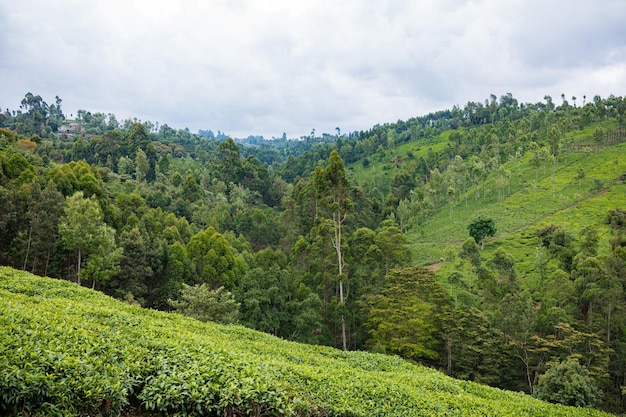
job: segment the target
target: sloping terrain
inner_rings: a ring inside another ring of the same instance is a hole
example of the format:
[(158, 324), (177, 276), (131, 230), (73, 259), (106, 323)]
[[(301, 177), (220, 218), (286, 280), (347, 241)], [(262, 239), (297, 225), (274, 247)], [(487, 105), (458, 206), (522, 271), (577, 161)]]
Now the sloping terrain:
[(178, 315), (133, 307), (70, 282), (39, 277), (3, 266), (0, 270), (0, 413), (12, 415), (117, 415), (122, 412), (143, 415), (206, 415), (383, 416), (606, 416), (597, 410), (571, 408), (544, 403), (523, 394), (504, 391), (450, 378), (434, 370), (411, 364), (396, 357), (338, 350), (289, 342), (241, 327), (203, 323)]

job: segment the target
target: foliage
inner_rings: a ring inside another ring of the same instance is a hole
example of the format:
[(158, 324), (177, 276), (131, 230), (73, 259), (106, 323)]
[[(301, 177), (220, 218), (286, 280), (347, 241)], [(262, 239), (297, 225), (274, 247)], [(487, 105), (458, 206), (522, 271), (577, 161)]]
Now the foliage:
[(209, 321), (225, 324), (235, 323), (237, 319), (239, 305), (235, 300), (232, 294), (222, 287), (212, 290), (205, 283), (198, 285), (190, 286), (183, 283), (180, 298), (179, 300), (168, 300), (168, 303), (180, 313), (204, 322)]
[(191, 238), (187, 247), (187, 252), (193, 266), (196, 276), (196, 282), (201, 283), (206, 283), (213, 287), (225, 286), (228, 289), (233, 289), (236, 285), (238, 271), (242, 268), (231, 247), (222, 235), (213, 228), (209, 226), (206, 230), (199, 232)]
[(496, 232), (496, 228), (493, 219), (480, 216), (472, 221), (467, 227), (470, 235), (475, 241), (480, 243), (481, 249), (485, 248), (484, 247), (484, 239), (491, 236), (494, 236)]
[(106, 281), (115, 274), (121, 254), (115, 243), (114, 237), (115, 231), (104, 222), (102, 210), (96, 200), (84, 198), (83, 192), (79, 191), (67, 199), (64, 211), (64, 215), (59, 225), (59, 234), (64, 245), (68, 248), (77, 252), (77, 265), (76, 269), (77, 283), (83, 277), (81, 269), (83, 256), (88, 258), (86, 275), (94, 280)]
[(232, 415), (309, 416), (314, 415), (359, 416), (465, 415), (570, 416), (600, 416), (605, 414), (593, 410), (550, 405), (527, 396), (451, 379), (436, 371), (403, 361), (396, 357), (355, 352), (343, 352), (330, 348), (292, 343), (240, 327), (203, 323), (178, 315), (135, 308), (69, 282), (37, 277), (2, 266), (0, 270), (0, 385), (0, 411), (5, 415), (84, 415), (101, 416), (132, 412), (185, 416)]
[(428, 363), (435, 363), (440, 354), (442, 343), (441, 336), (443, 319), (451, 312), (451, 302), (441, 287), (434, 279), (434, 275), (420, 268), (408, 268), (399, 270), (393, 270), (387, 275), (385, 285), (379, 294), (373, 295), (367, 300), (370, 306), (368, 324), (372, 338), (371, 342), (382, 348), (389, 354), (398, 354), (405, 358)]
[[(625, 241), (623, 208), (626, 204), (626, 101), (622, 97), (594, 98), (580, 107), (556, 106), (547, 95), (544, 103), (518, 103), (510, 94), (403, 121), (378, 125), (361, 132), (310, 135), (299, 139), (251, 137), (245, 140), (230, 139), (222, 132), (195, 135), (187, 130), (130, 119), (118, 122), (114, 116), (79, 110), (76, 120), (64, 120), (60, 99), (48, 106), (41, 97), (28, 93), (19, 110), (0, 114), (0, 263), (59, 278), (76, 279), (123, 300), (158, 309), (169, 309), (168, 299), (180, 301), (182, 286), (206, 283), (211, 290), (225, 286), (240, 304), (239, 323), (289, 339), (355, 349), (387, 350), (368, 333), (372, 299), (382, 295), (390, 311), (405, 303), (419, 317), (427, 312), (422, 294), (416, 304), (395, 299), (385, 273), (411, 265), (429, 265), (450, 302), (450, 313), (429, 317), (421, 324), (435, 326), (433, 356), (417, 359), (454, 375), (506, 388), (533, 392), (548, 363), (576, 359), (588, 369), (590, 377), (605, 394), (599, 407), (619, 413), (625, 409), (620, 387), (626, 378)], [(63, 213), (77, 191), (102, 211), (88, 221), (105, 225), (96, 245), (80, 252), (60, 238), (68, 218)], [(473, 237), (467, 238), (467, 224), (481, 215), (498, 225), (498, 236), (481, 252)], [(400, 336), (418, 322), (389, 320), (388, 338)]]
[(587, 369), (575, 361), (568, 361), (554, 364), (545, 374), (540, 377), (535, 396), (540, 399), (555, 403), (578, 407), (593, 407), (600, 400), (601, 394), (591, 377), (590, 379)]

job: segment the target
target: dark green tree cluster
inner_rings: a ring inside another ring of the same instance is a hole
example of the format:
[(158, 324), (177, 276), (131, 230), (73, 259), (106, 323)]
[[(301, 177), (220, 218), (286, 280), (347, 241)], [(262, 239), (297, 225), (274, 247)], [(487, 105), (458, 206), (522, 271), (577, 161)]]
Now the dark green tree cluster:
[[(243, 158), (241, 146), (231, 139), (209, 141), (133, 120), (118, 124), (98, 114), (80, 111), (75, 122), (85, 128), (23, 145), (24, 134), (2, 127), (0, 192), (1, 262), (44, 275), (72, 280), (140, 306), (179, 311), (204, 320), (232, 321), (285, 338), (352, 349), (363, 348), (370, 337), (365, 327), (367, 316), (363, 297), (381, 291), (386, 272), (410, 262), (405, 236), (391, 219), (381, 223), (382, 214), (361, 189), (350, 184), (339, 152), (320, 153), (314, 169), (291, 184), (252, 154)], [(8, 127), (15, 121), (13, 116), (4, 121)]]
[[(619, 207), (607, 211), (605, 223), (612, 232), (604, 242), (611, 250), (600, 251), (602, 241), (597, 227), (586, 227), (577, 236), (552, 223), (537, 228), (535, 233), (538, 253), (545, 253), (545, 260), (537, 259), (545, 266), (538, 272), (540, 281), (539, 290), (531, 291), (522, 287), (518, 279), (513, 257), (501, 248), (495, 251), (484, 260), (473, 237), (462, 245), (457, 263), (459, 270), (448, 276), (449, 296), (448, 306), (455, 306), (449, 321), (443, 320), (440, 325), (440, 342), (445, 346), (438, 365), (454, 376), (483, 382), (509, 389), (520, 389), (549, 401), (578, 406), (600, 406), (615, 411), (621, 410), (621, 393), (626, 369), (622, 364), (626, 356), (626, 334), (623, 327), (626, 301), (626, 261), (625, 250), (626, 212)], [(472, 266), (461, 273), (463, 262)]]

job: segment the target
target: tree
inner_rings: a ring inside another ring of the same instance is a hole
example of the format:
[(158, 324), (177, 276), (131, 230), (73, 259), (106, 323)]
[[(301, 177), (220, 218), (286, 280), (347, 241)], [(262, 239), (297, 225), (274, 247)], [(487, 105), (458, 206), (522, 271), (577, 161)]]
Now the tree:
[(536, 234), (542, 246), (547, 248), (550, 255), (561, 261), (561, 268), (570, 273), (572, 269), (572, 263), (575, 253), (573, 245), (574, 238), (563, 228), (554, 224), (548, 224), (535, 230), (535, 236)]
[(212, 227), (209, 227), (205, 230), (199, 232), (190, 239), (186, 249), (195, 274), (195, 279), (197, 283), (205, 283), (214, 289), (222, 286), (229, 290), (235, 288), (243, 272), (243, 268), (242, 261), (237, 259), (231, 247), (226, 239)]
[(142, 305), (146, 305), (146, 298), (151, 288), (149, 281), (161, 266), (161, 260), (155, 246), (156, 242), (148, 236), (143, 226), (134, 213), (128, 216), (126, 227), (119, 235), (119, 244), (123, 249), (123, 256), (120, 262), (120, 272), (105, 285), (106, 291), (119, 298), (124, 298), (129, 292)]
[(486, 218), (482, 216), (480, 216), (474, 220), (468, 226), (469, 235), (474, 238), (475, 242), (479, 242), (481, 249), (484, 249), (484, 239), (487, 237), (494, 236), (496, 232), (495, 222), (490, 218)]
[(128, 179), (132, 178), (132, 175), (136, 173), (136, 169), (134, 161), (128, 157), (122, 156), (119, 160), (117, 166), (118, 173), (122, 179)]
[[(104, 223), (102, 210), (94, 197), (88, 199), (84, 198), (83, 192), (80, 191), (67, 198), (63, 216), (59, 225), (59, 231), (63, 245), (68, 249), (76, 251), (77, 255), (76, 278), (80, 285), (82, 263), (85, 256), (98, 250), (98, 247), (106, 236), (111, 234), (109, 227)], [(93, 273), (95, 266), (92, 266), (89, 272)], [(108, 249), (115, 250), (115, 246), (110, 246)]]
[(250, 269), (244, 277), (239, 287), (241, 292), (241, 317), (243, 324), (257, 330), (278, 336), (289, 318), (287, 305), (291, 297), (289, 286), (291, 279), (287, 271), (274, 264), (267, 269), (263, 268)]
[(391, 191), (398, 201), (409, 198), (410, 191), (416, 187), (416, 183), (411, 173), (406, 170), (402, 170), (394, 177), (391, 186)]
[(504, 296), (499, 305), (500, 327), (504, 334), (505, 340), (524, 366), (529, 392), (533, 392), (535, 385), (537, 359), (534, 354), (535, 350), (535, 342), (532, 336), (536, 327), (537, 315), (536, 304), (532, 299), (528, 291), (511, 293)]
[[(180, 241), (176, 240), (167, 247), (167, 258), (165, 267), (163, 272), (165, 284), (163, 288), (162, 298), (157, 297), (157, 303), (163, 302), (169, 299), (175, 299), (179, 297), (183, 283), (189, 282), (192, 274), (190, 262), (187, 256), (186, 249)], [(174, 233), (179, 236), (178, 230), (175, 227), (171, 226), (165, 230), (169, 229), (170, 233)]]
[(225, 184), (231, 184), (229, 183), (237, 184), (242, 180), (243, 170), (239, 149), (231, 137), (219, 144), (219, 161), (217, 165), (219, 176)]
[(578, 407), (592, 407), (600, 400), (601, 394), (596, 386), (594, 381), (589, 375), (588, 370), (576, 361), (566, 361), (555, 364), (544, 374), (540, 376), (537, 388), (534, 394), (536, 397), (545, 401)]
[(158, 157), (145, 126), (141, 123), (134, 123), (131, 128), (127, 139), (126, 148), (126, 156), (133, 160), (135, 160), (138, 150), (140, 149), (144, 152), (148, 162), (148, 168), (145, 173), (145, 180), (149, 182), (154, 181), (156, 177), (155, 172), (155, 165), (156, 167)]
[(437, 365), (443, 345), (441, 334), (442, 324), (451, 311), (451, 301), (444, 290), (434, 278), (434, 274), (422, 268), (393, 269), (387, 276), (385, 285), (379, 294), (372, 295), (367, 298), (370, 309), (367, 324), (371, 334), (370, 348), (384, 351), (390, 354), (398, 354), (405, 358)]
[(352, 261), (351, 268), (351, 275), (365, 288), (372, 287), (375, 292), (379, 291), (384, 280), (385, 273), (383, 255), (376, 244), (376, 232), (367, 228), (360, 228), (351, 234), (349, 248)]
[(612, 249), (614, 250), (620, 246), (626, 246), (626, 240), (624, 237), (626, 234), (626, 209), (620, 208), (613, 208), (615, 209), (610, 209), (605, 217), (605, 223), (610, 227), (612, 236), (611, 241)]
[[(343, 282), (344, 278), (344, 257), (342, 251), (342, 227), (352, 209), (352, 202), (349, 196), (349, 184), (345, 172), (343, 163), (337, 151), (333, 150), (330, 155), (327, 167), (325, 169), (321, 168), (316, 169), (314, 176), (314, 183), (316, 191), (324, 208), (329, 212), (333, 227), (333, 236), (331, 240), (337, 256), (339, 295), (339, 301), (342, 308), (345, 306), (345, 302)], [(347, 345), (345, 321), (345, 316), (343, 312), (341, 314), (342, 338), (342, 345), (344, 350), (347, 350)]]
[(406, 237), (394, 221), (390, 220), (386, 220), (381, 223), (381, 227), (376, 232), (375, 242), (384, 259), (385, 274), (388, 274), (390, 270), (410, 263), (411, 255), (410, 250), (408, 249)]
[(454, 310), (453, 314), (447, 322), (444, 328), (444, 335), (448, 357), (447, 372), (453, 377), (477, 382), (494, 386), (501, 386), (508, 374), (505, 370), (510, 364), (511, 357), (501, 343), (503, 336), (500, 330), (494, 327), (485, 313), (475, 308), (471, 308), (467, 310)]
[(171, 168), (171, 162), (170, 158), (168, 154), (164, 154), (159, 160), (157, 166), (157, 173), (164, 176), (166, 179), (168, 175)]
[(184, 185), (183, 183), (182, 197), (188, 202), (194, 202), (201, 198), (203, 190), (198, 184), (195, 179), (192, 173), (188, 172), (185, 178)]
[(40, 95), (34, 95), (30, 92), (26, 94), (24, 99), (22, 99), (20, 107), (27, 112), (27, 118), (24, 119), (30, 128), (20, 133), (28, 134), (33, 133), (45, 137), (45, 127), (49, 111), (49, 105), (42, 99)]
[(500, 285), (513, 290), (517, 288), (517, 277), (516, 275), (514, 258), (502, 248), (498, 248), (494, 253), (492, 258), (487, 263), (488, 266), (498, 272), (500, 279)]
[(471, 264), (475, 267), (480, 266), (481, 262), (480, 254), (478, 248), (476, 241), (473, 237), (468, 237), (463, 243), (459, 252), (459, 257), (469, 260)]
[(105, 224), (100, 230), (99, 242), (95, 250), (88, 258), (81, 272), (84, 278), (90, 278), (92, 281), (92, 289), (95, 289), (96, 283), (106, 282), (112, 277), (120, 271), (119, 263), (122, 257), (122, 248), (117, 246), (115, 240), (115, 229)]
[(143, 182), (146, 178), (146, 176), (150, 168), (150, 164), (148, 158), (146, 154), (142, 149), (138, 149), (136, 154), (135, 161), (136, 178), (137, 182)]
[(582, 166), (578, 166), (577, 171), (576, 177), (574, 177), (578, 180), (579, 186), (580, 189), (582, 186), (582, 182), (586, 175), (586, 173), (583, 167)]
[(98, 171), (83, 161), (73, 162), (62, 165), (51, 170), (48, 174), (46, 179), (54, 181), (58, 189), (66, 196), (70, 196), (78, 191), (82, 191), (85, 197), (89, 197), (94, 194), (100, 196), (102, 195), (102, 185)]
[[(31, 203), (26, 214), (29, 220), (29, 241), (33, 243), (29, 247), (32, 251), (32, 266), (31, 270), (47, 276), (49, 267), (50, 259), (58, 244), (58, 229), (59, 219), (63, 211), (64, 197), (57, 189), (53, 181), (48, 181), (46, 186), (40, 193), (37, 186), (33, 184), (31, 195)], [(24, 268), (25, 270), (29, 256), (29, 251), (27, 248), (27, 252), (24, 262)], [(45, 260), (43, 269), (37, 268), (41, 260)]]
[(180, 313), (204, 322), (209, 321), (213, 321), (224, 324), (230, 324), (236, 322), (238, 314), (239, 305), (235, 300), (231, 292), (227, 291), (222, 287), (212, 290), (205, 283), (192, 286), (182, 283), (181, 300), (168, 300), (168, 303)]

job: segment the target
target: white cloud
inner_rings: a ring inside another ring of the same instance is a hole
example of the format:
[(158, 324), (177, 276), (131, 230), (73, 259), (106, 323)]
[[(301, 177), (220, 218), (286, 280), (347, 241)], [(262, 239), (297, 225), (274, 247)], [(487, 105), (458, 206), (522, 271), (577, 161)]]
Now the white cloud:
[(626, 13), (626, 3), (620, 0), (586, 1), (492, 0), (358, 1), (303, 0), (299, 1), (209, 0), (173, 0), (169, 1), (117, 0), (84, 2), (76, 0), (0, 0), (0, 105), (15, 109), (28, 90), (51, 102), (59, 94), (67, 114), (83, 109), (115, 113), (119, 118), (136, 117), (181, 128), (222, 130), (238, 137), (250, 134), (301, 136), (315, 128), (317, 132), (362, 130), (377, 124), (415, 116), (509, 92), (522, 101), (541, 101), (544, 95), (623, 95), (626, 88), (626, 29), (620, 20)]

